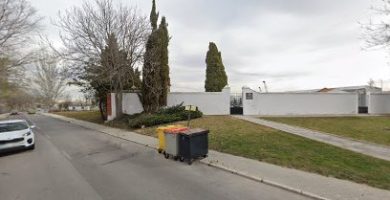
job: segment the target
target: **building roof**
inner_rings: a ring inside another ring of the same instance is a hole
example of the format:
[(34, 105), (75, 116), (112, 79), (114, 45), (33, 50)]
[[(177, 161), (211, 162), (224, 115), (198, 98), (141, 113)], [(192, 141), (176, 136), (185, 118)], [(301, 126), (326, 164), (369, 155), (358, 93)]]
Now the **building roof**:
[(324, 88), (322, 89), (321, 89), (317, 92), (321, 92), (326, 93), (331, 91), (335, 89), (329, 88)]
[(291, 91), (289, 92), (300, 93), (316, 92), (333, 93), (343, 93), (347, 90), (358, 90), (363, 89), (370, 90), (382, 90), (382, 88), (378, 87), (373, 87), (366, 85), (362, 85), (360, 86), (353, 86), (341, 87), (327, 88), (327, 87), (319, 89), (302, 90), (296, 91)]

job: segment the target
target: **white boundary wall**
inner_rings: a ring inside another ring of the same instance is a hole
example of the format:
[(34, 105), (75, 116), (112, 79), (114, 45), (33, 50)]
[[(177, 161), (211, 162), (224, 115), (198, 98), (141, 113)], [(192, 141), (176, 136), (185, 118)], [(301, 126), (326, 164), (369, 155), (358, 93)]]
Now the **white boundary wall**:
[(388, 93), (371, 93), (369, 96), (369, 113), (372, 114), (390, 114), (390, 94)]
[[(244, 115), (317, 115), (358, 114), (358, 97), (357, 93), (259, 93), (249, 88), (243, 87), (243, 109)], [(253, 93), (253, 99), (249, 101), (246, 97), (246, 93)]]
[(206, 115), (230, 115), (230, 88), (225, 88), (220, 92), (193, 92), (195, 93), (189, 92), (190, 93), (182, 92), (174, 92), (168, 94), (168, 106), (176, 105), (184, 102), (184, 105), (194, 105), (198, 106), (199, 110), (203, 112)]
[(143, 111), (143, 107), (141, 102), (139, 98), (137, 93), (124, 93), (122, 96), (122, 107), (123, 113), (128, 114), (132, 114), (139, 113)]
[[(198, 106), (199, 110), (203, 112), (203, 114), (208, 115), (230, 115), (230, 88), (226, 87), (228, 88), (224, 88), (222, 92), (172, 92), (168, 94), (167, 105), (171, 106), (179, 104), (183, 102), (183, 105), (194, 105)], [(133, 114), (142, 112), (143, 108), (137, 93), (123, 93), (123, 99), (122, 104), (123, 112), (127, 114)]]

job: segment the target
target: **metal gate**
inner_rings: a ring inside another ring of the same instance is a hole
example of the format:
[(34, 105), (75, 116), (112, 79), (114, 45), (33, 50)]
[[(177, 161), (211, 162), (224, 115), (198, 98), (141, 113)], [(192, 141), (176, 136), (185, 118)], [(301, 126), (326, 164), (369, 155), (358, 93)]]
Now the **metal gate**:
[(242, 115), (243, 113), (243, 108), (242, 93), (232, 93), (230, 97), (230, 114), (235, 115)]
[(358, 95), (358, 113), (361, 114), (367, 114), (368, 112), (367, 97), (368, 97), (365, 92), (359, 92)]

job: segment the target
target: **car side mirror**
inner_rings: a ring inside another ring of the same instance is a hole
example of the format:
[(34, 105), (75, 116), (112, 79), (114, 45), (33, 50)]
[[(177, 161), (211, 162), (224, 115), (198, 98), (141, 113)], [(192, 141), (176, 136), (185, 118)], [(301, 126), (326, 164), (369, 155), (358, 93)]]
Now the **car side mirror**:
[(36, 128), (36, 125), (31, 125), (30, 128), (32, 129)]

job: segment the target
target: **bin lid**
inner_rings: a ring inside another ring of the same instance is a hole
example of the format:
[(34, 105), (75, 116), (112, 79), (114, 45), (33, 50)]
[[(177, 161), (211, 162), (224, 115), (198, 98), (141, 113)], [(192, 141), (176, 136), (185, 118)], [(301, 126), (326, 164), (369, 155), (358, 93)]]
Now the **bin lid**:
[(166, 130), (165, 128), (164, 133), (173, 134), (180, 134), (180, 133), (188, 131), (190, 129), (187, 127), (175, 127), (167, 129)]
[(191, 129), (186, 130), (188, 131), (182, 132), (182, 134), (190, 136), (193, 135), (202, 134), (209, 133), (209, 130), (200, 128), (195, 128)]
[(157, 128), (157, 130), (160, 130), (164, 131), (168, 129), (177, 128), (185, 127), (182, 125), (169, 125), (167, 126), (162, 126)]

